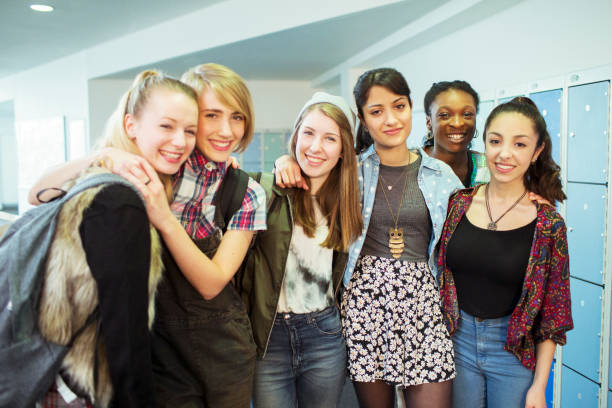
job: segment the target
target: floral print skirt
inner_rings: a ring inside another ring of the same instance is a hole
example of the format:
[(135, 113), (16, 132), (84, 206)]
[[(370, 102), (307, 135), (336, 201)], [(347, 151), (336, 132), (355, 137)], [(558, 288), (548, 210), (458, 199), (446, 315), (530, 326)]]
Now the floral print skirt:
[(455, 369), (452, 343), (442, 318), (439, 293), (435, 281), (426, 262), (411, 262), (367, 255), (359, 258), (348, 288), (343, 295), (342, 304), (343, 330), (347, 345), (350, 377), (353, 381), (370, 382), (381, 380), (394, 385), (407, 386), (446, 381), (455, 377)]

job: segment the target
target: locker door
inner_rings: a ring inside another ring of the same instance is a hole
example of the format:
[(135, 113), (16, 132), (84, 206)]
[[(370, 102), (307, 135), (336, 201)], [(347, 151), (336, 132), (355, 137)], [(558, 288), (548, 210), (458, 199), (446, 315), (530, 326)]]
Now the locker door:
[(553, 158), (557, 164), (560, 164), (561, 122), (561, 112), (562, 90), (559, 89), (530, 94), (530, 98), (535, 102), (546, 122), (547, 126), (552, 142), (552, 154)]
[[(603, 292), (601, 287), (571, 277), (570, 284), (572, 295), (572, 315), (575, 328), (567, 333), (567, 343), (563, 350), (563, 364), (573, 369), (593, 381), (598, 382), (599, 377), (601, 317), (602, 296)], [(564, 379), (563, 387), (567, 386)]]
[(562, 378), (563, 385), (562, 387), (561, 404), (562, 408), (594, 408), (598, 406), (598, 396), (599, 386), (591, 381), (576, 373), (567, 367), (563, 367)]
[(606, 187), (601, 185), (595, 185), (569, 182), (567, 190), (567, 212), (568, 242), (570, 257), (570, 271), (571, 275), (599, 284), (603, 283), (604, 234), (605, 222), (605, 205)]
[(553, 407), (553, 401), (554, 379), (554, 375), (556, 363), (557, 362), (554, 358), (552, 362), (548, 380), (545, 393), (545, 399), (547, 406)]
[(280, 156), (286, 153), (285, 133), (279, 132), (275, 132), (273, 133), (265, 133), (263, 140), (264, 140), (263, 156), (264, 160), (264, 164), (263, 171), (269, 172), (273, 170), (275, 160)]
[(255, 172), (262, 171), (262, 154), (261, 150), (262, 138), (262, 134), (259, 132), (253, 134), (253, 138), (246, 150), (242, 153), (242, 157), (241, 168), (248, 172), (250, 171)]
[(571, 87), (569, 88), (568, 101), (568, 180), (585, 182), (606, 183), (607, 138), (609, 86), (609, 80), (595, 83)]

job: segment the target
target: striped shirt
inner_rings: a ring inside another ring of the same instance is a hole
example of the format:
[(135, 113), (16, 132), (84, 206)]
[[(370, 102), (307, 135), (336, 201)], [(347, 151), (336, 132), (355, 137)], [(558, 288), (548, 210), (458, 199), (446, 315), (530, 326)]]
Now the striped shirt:
[[(217, 163), (207, 160), (201, 152), (195, 149), (176, 175), (173, 184), (174, 197), (171, 207), (172, 212), (192, 238), (197, 239), (205, 238), (213, 233), (217, 228), (214, 224), (215, 205), (213, 203), (215, 193), (226, 172), (226, 163)], [(250, 178), (241, 207), (232, 217), (228, 226), (227, 230), (242, 230), (253, 231), (266, 229), (266, 217), (265, 192), (259, 184)]]

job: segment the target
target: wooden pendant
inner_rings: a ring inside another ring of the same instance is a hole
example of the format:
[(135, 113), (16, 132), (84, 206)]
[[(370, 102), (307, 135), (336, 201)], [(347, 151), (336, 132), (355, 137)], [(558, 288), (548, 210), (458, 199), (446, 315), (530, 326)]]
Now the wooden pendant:
[(394, 259), (400, 259), (403, 252), (404, 245), (403, 234), (403, 228), (389, 228), (389, 245), (390, 251)]

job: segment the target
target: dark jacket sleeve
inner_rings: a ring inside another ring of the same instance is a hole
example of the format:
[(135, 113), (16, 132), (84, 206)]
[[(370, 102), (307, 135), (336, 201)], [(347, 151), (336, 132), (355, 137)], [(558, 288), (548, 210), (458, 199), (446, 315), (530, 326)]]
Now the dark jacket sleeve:
[(112, 407), (154, 407), (153, 397), (154, 393), (150, 352), (150, 341), (148, 329), (148, 283), (151, 245), (148, 219), (142, 202), (135, 192), (125, 186), (113, 185), (105, 188), (98, 193), (91, 205), (85, 212), (80, 228), (81, 239), (92, 274), (97, 283), (99, 306), (100, 332), (105, 345), (113, 389), (114, 389)]

